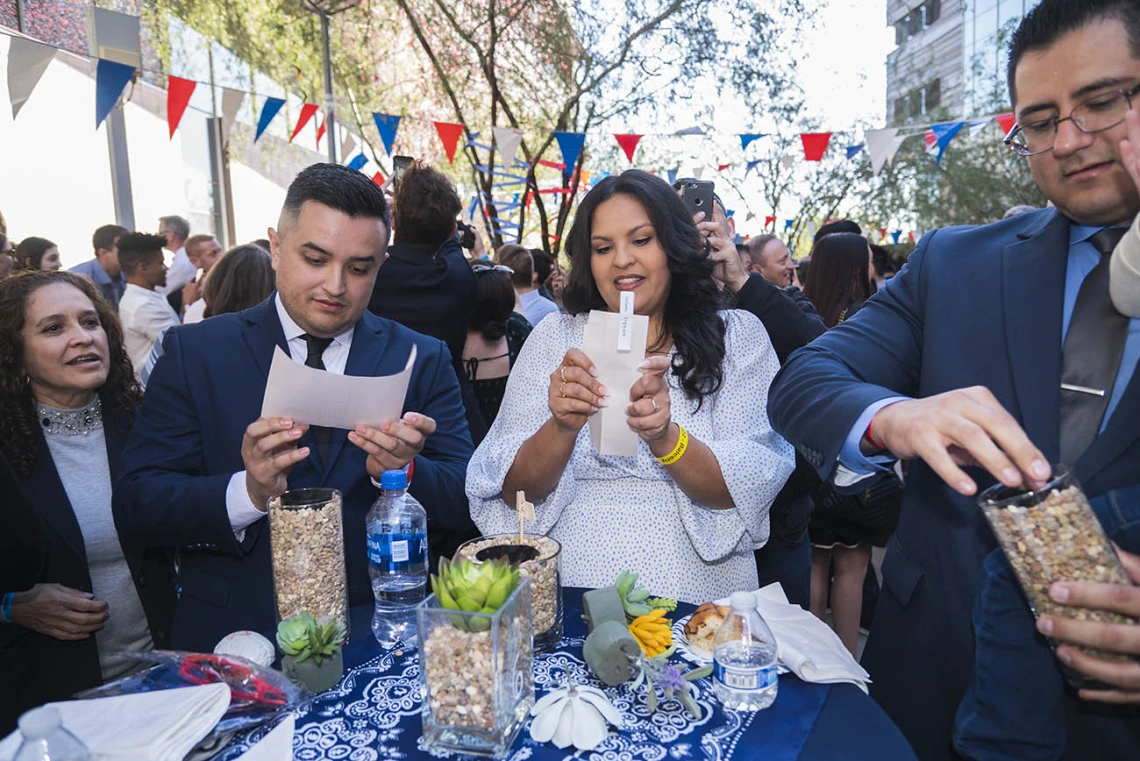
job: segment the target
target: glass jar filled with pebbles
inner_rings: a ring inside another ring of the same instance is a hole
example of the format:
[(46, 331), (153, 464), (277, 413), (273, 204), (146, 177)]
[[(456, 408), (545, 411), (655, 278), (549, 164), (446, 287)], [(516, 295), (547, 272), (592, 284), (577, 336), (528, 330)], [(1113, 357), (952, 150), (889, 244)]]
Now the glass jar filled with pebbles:
[[(1112, 624), (1135, 624), (1137, 619), (1109, 611), (1065, 606), (1052, 601), (1048, 590), (1054, 582), (1092, 582), (1131, 585), (1130, 580), (1079, 484), (1064, 466), (1055, 466), (1053, 479), (1037, 491), (1026, 491), (997, 485), (983, 492), (978, 501), (1025, 593), (1035, 616), (1047, 615)], [(1101, 684), (1060, 664), (1070, 684), (1078, 688), (1097, 688)], [(1130, 656), (1081, 647), (1089, 655), (1110, 660), (1129, 660)]]
[(339, 619), (347, 628), (349, 624), (344, 541), (342, 522), (342, 495), (338, 490), (327, 488), (307, 488), (288, 491), (268, 501), (268, 516), (277, 617), (280, 622), (306, 611), (317, 619), (325, 617)]

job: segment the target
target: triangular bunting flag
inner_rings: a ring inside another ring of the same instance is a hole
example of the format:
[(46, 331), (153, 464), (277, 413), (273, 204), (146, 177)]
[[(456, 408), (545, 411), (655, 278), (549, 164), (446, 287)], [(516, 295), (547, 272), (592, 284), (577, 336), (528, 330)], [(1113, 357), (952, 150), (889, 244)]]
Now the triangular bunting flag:
[(514, 159), (522, 139), (522, 133), (517, 129), (502, 127), (492, 127), (495, 144), (500, 152), (500, 167), (509, 168), (513, 165)]
[(731, 167), (733, 165), (731, 164), (722, 164), (718, 165), (718, 171), (722, 172), (726, 169)]
[(860, 142), (860, 144), (852, 146), (847, 147), (846, 152), (846, 156), (847, 160), (850, 160), (860, 153), (864, 149), (864, 144)]
[(746, 222), (751, 220), (755, 218), (755, 214), (751, 212), (749, 212), (746, 217)]
[(343, 156), (351, 156), (356, 146), (356, 142), (351, 133), (346, 132), (343, 141), (342, 140), (341, 152)]
[(764, 133), (757, 133), (755, 134), (740, 134), (739, 136), (741, 140), (742, 150), (746, 150), (751, 143), (767, 135)]
[(668, 181), (671, 185), (675, 183), (678, 174), (678, 170), (673, 169), (671, 170), (667, 170)]
[(1015, 125), (1016, 123), (1016, 116), (1012, 113), (1005, 113), (995, 117), (1003, 132), (1003, 135), (1008, 135)]
[(805, 160), (810, 161), (821, 161), (833, 134), (829, 132), (827, 133), (804, 133), (800, 135), (803, 146)]
[(96, 77), (96, 129), (101, 125), (117, 102), (126, 85), (130, 82), (135, 72), (135, 68), (128, 65), (104, 59), (99, 59), (97, 64)]
[(563, 164), (568, 167), (576, 166), (580, 155), (584, 145), (585, 133), (557, 132), (553, 132), (558, 143), (563, 159)]
[(993, 117), (987, 117), (979, 119), (973, 120), (968, 123), (971, 138), (975, 136), (993, 121)]
[(764, 227), (766, 228), (775, 224), (777, 217), (773, 215), (769, 216), (766, 216), (764, 220)]
[(400, 116), (376, 113), (374, 111), (373, 118), (386, 151), (390, 156), (392, 153), (392, 148), (397, 132), (401, 118)]
[(677, 136), (701, 136), (707, 133), (701, 128), (697, 126), (693, 126), (679, 131), (674, 134)]
[(704, 172), (704, 166), (700, 167), (695, 167), (692, 174), (694, 178), (699, 180), (702, 179)]
[(172, 139), (198, 82), (177, 77), (170, 75), (168, 79), (167, 92), (167, 117), (169, 129), (169, 137)]
[(285, 104), (285, 100), (278, 98), (268, 97), (263, 106), (259, 118), (254, 140), (255, 143), (263, 134), (273, 119)]
[(629, 163), (633, 164), (633, 158), (638, 144), (642, 136), (639, 134), (615, 134), (614, 136), (625, 154)]
[(753, 161), (749, 161), (746, 166), (746, 170), (745, 175), (746, 175), (755, 169), (761, 162), (760, 160), (755, 160)]
[(368, 163), (368, 159), (363, 152), (352, 158), (352, 160), (346, 165), (351, 169), (359, 171)]
[(902, 234), (902, 230), (897, 230), (890, 233), (894, 243), (897, 245)]
[(449, 163), (453, 164), (458, 142), (464, 129), (462, 124), (442, 122), (433, 122), (439, 137), (444, 147)]
[(790, 219), (785, 221), (784, 230), (786, 232), (793, 226), (794, 222), (795, 221)]
[(244, 92), (227, 88), (224, 88), (222, 98), (222, 123), (223, 141), (227, 143), (245, 96)]
[(37, 43), (23, 37), (11, 36), (8, 54), (8, 87), (12, 110), (12, 115), (14, 120), (35, 88), (52, 59), (55, 51), (53, 47)]
[(873, 171), (876, 175), (880, 172), (884, 165), (890, 162), (898, 148), (896, 137), (899, 130), (895, 127), (881, 130), (870, 130), (865, 133), (865, 144), (870, 157)]
[(796, 157), (792, 155), (785, 155), (780, 158), (781, 167), (790, 169), (795, 165), (796, 161)]
[(916, 242), (914, 232), (912, 231), (913, 232), (908, 232), (908, 238), (909, 242), (914, 246)]
[(372, 177), (373, 182), (377, 185), (383, 187), (385, 180), (384, 176), (379, 172), (375, 172)]
[(298, 120), (290, 138), (290, 142), (292, 142), (317, 111), (319, 107), (319, 104), (309, 103), (303, 103)]
[(965, 125), (965, 122), (955, 122), (932, 125), (931, 130), (936, 136), (938, 148), (938, 155), (935, 161), (939, 166), (945, 151), (949, 143)]
[(938, 138), (936, 134), (932, 129), (928, 129), (924, 134), (925, 149), (927, 153), (932, 155), (938, 149)]
[(327, 116), (323, 117), (317, 131), (316, 142), (319, 148), (320, 142), (322, 138), (326, 133), (326, 128)]
[(887, 228), (880, 228), (879, 233), (880, 231), (880, 241), (886, 238), (888, 234), (888, 232)]

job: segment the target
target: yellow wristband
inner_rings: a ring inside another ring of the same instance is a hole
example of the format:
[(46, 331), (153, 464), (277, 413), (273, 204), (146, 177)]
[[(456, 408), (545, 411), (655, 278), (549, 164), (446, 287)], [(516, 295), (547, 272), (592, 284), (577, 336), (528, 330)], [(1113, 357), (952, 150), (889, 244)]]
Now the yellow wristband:
[(670, 465), (678, 461), (684, 455), (687, 450), (689, 439), (689, 435), (685, 428), (678, 423), (679, 435), (678, 442), (672, 451), (668, 454), (662, 457), (657, 458), (658, 462), (666, 466)]

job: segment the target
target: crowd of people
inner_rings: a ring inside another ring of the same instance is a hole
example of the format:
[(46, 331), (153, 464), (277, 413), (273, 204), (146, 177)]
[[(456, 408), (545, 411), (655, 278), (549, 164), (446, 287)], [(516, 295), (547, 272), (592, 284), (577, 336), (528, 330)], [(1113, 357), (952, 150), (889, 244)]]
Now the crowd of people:
[[(363, 174), (335, 164), (315, 164), (297, 174), (268, 238), (228, 250), (177, 216), (162, 217), (155, 235), (106, 224), (92, 234), (93, 259), (65, 272), (50, 239), (0, 237), (0, 461), (4, 506), (0, 559), (0, 671), (5, 693), (0, 732), (23, 710), (120, 677), (138, 666), (122, 652), (160, 647), (207, 652), (235, 630), (270, 631), (275, 623), (266, 503), (286, 490), (327, 485), (342, 491), (349, 603), (371, 604), (363, 521), (385, 470), (407, 469), (412, 493), (427, 510), (431, 556), (448, 556), (474, 535), (517, 530), (514, 494), (524, 490), (538, 517), (533, 529), (561, 542), (563, 584), (598, 588), (631, 568), (657, 593), (696, 604), (778, 581), (790, 600), (829, 620), (853, 654), (863, 625), (871, 624), (863, 660), (877, 699), (923, 759), (1124, 759), (1140, 754), (1140, 625), (1033, 614), (975, 501), (981, 488), (1040, 489), (1063, 462), (1083, 486), (1133, 581), (1140, 579), (1140, 271), (1140, 65), (1140, 7), (1128, 0), (1043, 0), (1012, 35), (1008, 83), (1018, 124), (1005, 141), (1026, 160), (1050, 205), (991, 223), (927, 233), (902, 267), (848, 219), (820, 227), (803, 262), (775, 235), (741, 241), (721, 199), (696, 215), (670, 184), (637, 169), (601, 180), (581, 200), (560, 261), (541, 250), (506, 244), (490, 254), (456, 222), (463, 205), (445, 174), (416, 161), (388, 194)], [(299, 363), (337, 374), (383, 376), (402, 371), (414, 346), (416, 356), (401, 419), (347, 431), (259, 415), (271, 360), (278, 347)], [(627, 292), (649, 324), (647, 349), (632, 388), (606, 388), (582, 346), (590, 312), (615, 312)], [(1140, 586), (1054, 584), (1056, 602), (1140, 618)], [(601, 455), (587, 433), (592, 415), (619, 406), (639, 442), (635, 457)], [(886, 547), (881, 590), (869, 564), (872, 546)], [(1101, 686), (1077, 691), (1065, 685), (1063, 666)]]

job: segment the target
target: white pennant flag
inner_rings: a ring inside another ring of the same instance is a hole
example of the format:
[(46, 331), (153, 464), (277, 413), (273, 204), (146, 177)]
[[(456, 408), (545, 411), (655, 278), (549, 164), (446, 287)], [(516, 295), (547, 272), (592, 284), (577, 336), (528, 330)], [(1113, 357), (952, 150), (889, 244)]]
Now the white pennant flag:
[(795, 166), (796, 162), (796, 157), (791, 155), (785, 155), (780, 157), (780, 162), (783, 168), (791, 168)]
[(352, 135), (346, 131), (343, 139), (341, 142), (341, 149), (342, 157), (347, 159), (352, 157), (356, 142)]
[(223, 141), (227, 143), (238, 113), (245, 97), (244, 92), (227, 88), (223, 88), (222, 109), (222, 121)]
[(54, 55), (54, 48), (21, 37), (11, 36), (8, 57), (8, 86), (14, 119), (37, 85)]
[(974, 137), (994, 120), (991, 116), (983, 119), (974, 120), (969, 122), (969, 131), (970, 137)]
[(693, 169), (693, 177), (698, 180), (702, 179), (704, 171), (704, 167), (697, 167)]
[(873, 173), (877, 175), (882, 170), (883, 166), (891, 161), (897, 152), (904, 138), (897, 138), (898, 128), (888, 128), (880, 130), (870, 130), (865, 133), (865, 142), (868, 153), (871, 159)]
[(495, 143), (500, 153), (500, 164), (503, 168), (508, 170), (512, 167), (516, 153), (521, 143), (522, 136), (521, 132), (513, 128), (501, 127), (493, 127), (492, 130)]

